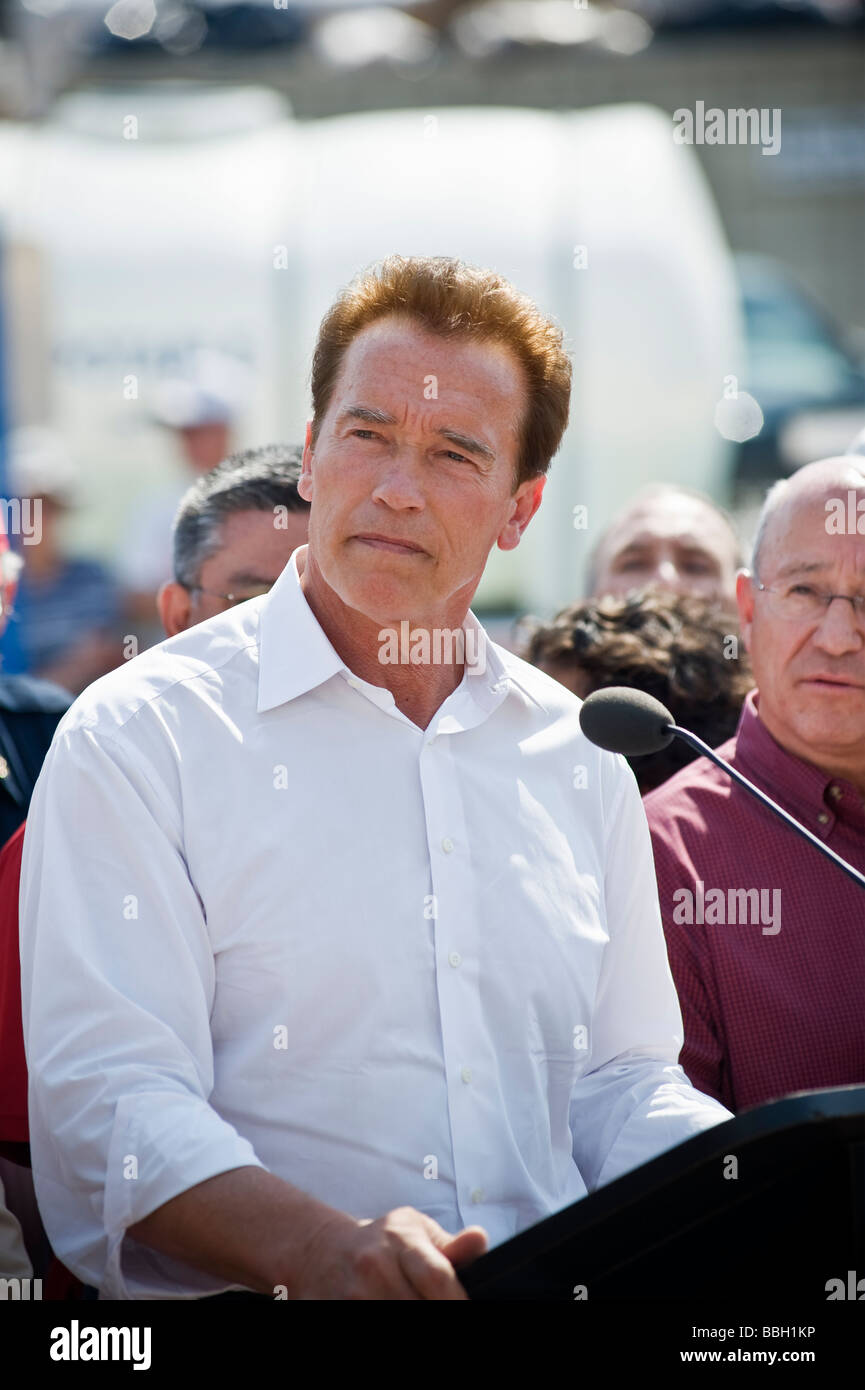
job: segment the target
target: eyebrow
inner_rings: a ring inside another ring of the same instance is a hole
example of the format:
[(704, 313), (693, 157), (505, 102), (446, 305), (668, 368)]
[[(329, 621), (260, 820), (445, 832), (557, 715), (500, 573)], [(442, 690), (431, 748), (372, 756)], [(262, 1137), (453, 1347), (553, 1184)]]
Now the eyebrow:
[(793, 560), (779, 568), (776, 575), (777, 578), (784, 578), (800, 574), (810, 574), (824, 572), (829, 567), (825, 561), (799, 561)]
[(339, 422), (350, 419), (357, 419), (370, 423), (387, 424), (391, 425), (396, 423), (396, 419), (387, 412), (380, 409), (361, 405), (350, 405), (338, 417)]
[(660, 540), (668, 540), (679, 549), (715, 559), (716, 557), (713, 551), (696, 537), (680, 535), (672, 537), (659, 537), (656, 533), (644, 532), (633, 537), (619, 550), (614, 552), (613, 559), (615, 560), (634, 551), (638, 552), (647, 549)]
[(255, 586), (270, 584), (274, 581), (259, 574), (248, 571), (232, 572), (227, 578), (226, 583), (230, 586), (242, 586), (244, 585)]
[[(435, 432), (468, 453), (472, 453), (490, 462), (494, 462), (496, 455), (492, 448), (478, 439), (448, 427), (444, 427)], [(338, 418), (338, 422), (353, 419), (373, 424), (393, 425), (397, 423), (396, 418), (382, 409), (357, 404), (346, 407)]]
[(473, 437), (465, 435), (460, 432), (447, 428), (443, 428), (437, 432), (450, 442), (455, 444), (466, 452), (475, 454), (490, 462), (495, 461), (495, 453), (489, 446)]

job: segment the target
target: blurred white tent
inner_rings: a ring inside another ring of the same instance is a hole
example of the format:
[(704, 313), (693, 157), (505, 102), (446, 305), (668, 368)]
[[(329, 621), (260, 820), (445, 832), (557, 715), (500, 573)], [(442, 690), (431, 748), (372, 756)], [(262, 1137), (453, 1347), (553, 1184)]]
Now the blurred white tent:
[[(494, 554), (476, 603), (548, 612), (576, 595), (585, 556), (600, 527), (635, 488), (654, 478), (683, 482), (725, 500), (728, 451), (714, 424), (716, 403), (739, 369), (740, 335), (735, 278), (714, 205), (690, 148), (673, 144), (670, 117), (642, 105), (611, 107), (570, 114), (487, 108), (395, 111), (296, 123), (280, 97), (266, 90), (149, 85), (136, 90), (80, 92), (62, 99), (48, 123), (0, 131), (0, 233), (7, 242), (36, 249), (41, 269), (51, 422), (63, 431), (87, 478), (91, 507), (78, 539), (109, 554), (135, 491), (164, 484), (174, 464), (151, 413), (160, 385), (186, 353), (200, 346), (231, 354), (253, 368), (254, 388), (238, 431), (239, 444), (301, 438), (307, 414), (309, 362), (318, 321), (337, 290), (361, 267), (390, 252), (447, 254), (496, 268), (564, 324), (575, 365), (572, 423), (550, 476), (543, 504), (516, 553)], [(17, 380), (18, 423), (42, 388)], [(588, 529), (574, 529), (574, 507), (587, 508)]]

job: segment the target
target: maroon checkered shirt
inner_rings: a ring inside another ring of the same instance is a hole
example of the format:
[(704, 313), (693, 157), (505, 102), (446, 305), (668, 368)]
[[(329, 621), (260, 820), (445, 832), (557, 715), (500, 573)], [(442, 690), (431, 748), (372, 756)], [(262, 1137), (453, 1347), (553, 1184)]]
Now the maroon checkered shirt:
[[(684, 1044), (679, 1061), (694, 1085), (735, 1112), (794, 1091), (865, 1083), (865, 893), (704, 757), (697, 759), (647, 796), (644, 803), (652, 834), (661, 910), (670, 962), (683, 1014)], [(865, 800), (849, 782), (831, 777), (780, 747), (758, 719), (756, 691), (746, 698), (736, 735), (717, 751), (854, 867), (865, 871)], [(730, 890), (759, 890), (747, 898)]]

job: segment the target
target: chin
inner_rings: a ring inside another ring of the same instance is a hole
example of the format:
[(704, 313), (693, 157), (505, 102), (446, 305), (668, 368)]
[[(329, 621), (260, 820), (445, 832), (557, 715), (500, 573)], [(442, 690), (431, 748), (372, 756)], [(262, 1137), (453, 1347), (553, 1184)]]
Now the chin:
[(863, 715), (860, 711), (855, 717), (851, 711), (840, 717), (840, 710), (832, 717), (826, 709), (813, 708), (791, 721), (793, 730), (803, 744), (826, 753), (831, 752), (841, 757), (862, 744)]
[(417, 605), (417, 594), (413, 588), (386, 574), (371, 574), (363, 577), (354, 572), (339, 577), (341, 581), (333, 586), (344, 604), (383, 627), (410, 615)]

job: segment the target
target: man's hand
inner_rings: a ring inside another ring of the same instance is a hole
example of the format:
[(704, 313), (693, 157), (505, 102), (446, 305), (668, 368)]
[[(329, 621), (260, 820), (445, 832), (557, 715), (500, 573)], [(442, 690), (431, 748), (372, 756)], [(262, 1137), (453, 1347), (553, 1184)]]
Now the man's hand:
[(375, 1220), (359, 1220), (312, 1197), (259, 1166), (244, 1166), (209, 1178), (173, 1198), (127, 1230), (132, 1239), (232, 1283), (275, 1297), (277, 1288), (286, 1290), (289, 1300), (468, 1299), (455, 1271), (483, 1254), (488, 1244), (486, 1231), (473, 1225), (452, 1236), (431, 1219), (411, 1207), (398, 1208)]
[(349, 1300), (467, 1300), (468, 1296), (455, 1273), (458, 1268), (468, 1264), (485, 1252), (489, 1238), (480, 1226), (470, 1226), (452, 1236), (429, 1217), (410, 1207), (401, 1207), (378, 1219), (347, 1222), (341, 1214), (333, 1221), (325, 1222), (312, 1236), (296, 1269), (297, 1295), (300, 1299)]

